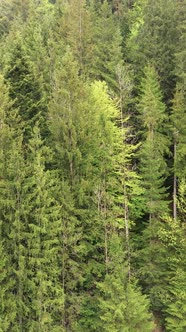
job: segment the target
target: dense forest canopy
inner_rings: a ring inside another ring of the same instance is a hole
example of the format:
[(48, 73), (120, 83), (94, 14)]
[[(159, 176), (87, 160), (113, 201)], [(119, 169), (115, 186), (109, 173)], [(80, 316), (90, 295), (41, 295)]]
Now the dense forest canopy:
[(186, 66), (186, 0), (0, 0), (0, 332), (186, 332)]

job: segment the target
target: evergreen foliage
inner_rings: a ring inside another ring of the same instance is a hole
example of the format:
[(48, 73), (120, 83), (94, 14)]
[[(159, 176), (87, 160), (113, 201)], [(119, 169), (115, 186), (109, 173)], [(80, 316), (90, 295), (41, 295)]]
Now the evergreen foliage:
[(101, 296), (99, 300), (99, 306), (101, 310), (102, 330), (116, 332), (125, 331), (129, 331), (133, 332), (138, 331), (152, 331), (153, 326), (150, 315), (148, 312), (149, 302), (146, 297), (142, 294), (136, 285), (128, 280), (128, 276), (127, 269), (125, 265), (124, 250), (123, 250), (121, 241), (117, 234), (113, 234), (110, 240), (110, 245), (108, 267), (108, 271), (103, 282), (99, 284), (101, 291)]
[[(42, 98), (42, 92), (38, 82), (35, 77), (29, 66), (28, 60), (22, 46), (16, 42), (12, 52), (12, 57), (9, 64), (9, 67), (6, 73), (5, 77), (9, 85), (9, 94), (11, 99), (14, 100), (14, 108), (18, 109), (21, 120), (24, 127), (24, 137), (27, 142), (30, 137), (32, 129), (37, 120), (46, 117), (46, 107)], [(44, 132), (44, 123), (42, 123), (43, 130)]]
[(107, 331), (119, 332), (186, 331), (185, 309), (186, 247), (185, 236), (186, 188), (185, 145), (186, 141), (185, 102), (185, 0), (32, 0), (0, 0), (0, 267), (0, 332), (96, 332)]
[(144, 140), (141, 147), (140, 156), (141, 161), (140, 166), (140, 173), (142, 177), (142, 184), (145, 190), (144, 192), (144, 196), (146, 204), (146, 210), (150, 219), (154, 216), (160, 215), (166, 212), (167, 208), (167, 203), (165, 199), (166, 197), (164, 185), (166, 167), (164, 155), (167, 150), (167, 138), (163, 132), (164, 130), (163, 126), (166, 118), (165, 113), (165, 106), (162, 101), (162, 97), (159, 85), (158, 84), (156, 73), (153, 67), (148, 66), (145, 71), (145, 76), (142, 82), (141, 91), (141, 95), (139, 105), (140, 118), (142, 123)]

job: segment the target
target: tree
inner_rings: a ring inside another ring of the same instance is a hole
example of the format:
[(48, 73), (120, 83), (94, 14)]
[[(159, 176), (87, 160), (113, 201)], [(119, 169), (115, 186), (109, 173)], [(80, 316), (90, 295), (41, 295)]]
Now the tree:
[[(74, 214), (77, 218), (73, 218), (71, 223), (65, 219), (63, 233), (65, 253), (63, 265), (65, 266), (64, 275), (65, 303), (65, 325), (75, 331), (78, 319), (76, 319), (81, 309), (81, 305), (85, 298), (95, 275), (100, 273), (101, 268), (102, 255), (97, 254), (100, 248), (96, 243), (102, 236), (102, 232), (99, 232), (100, 228), (99, 219), (96, 211), (97, 207), (94, 202), (93, 198), (95, 185), (96, 174), (95, 170), (97, 161), (93, 158), (97, 153), (95, 144), (97, 136), (93, 135), (96, 131), (96, 116), (93, 112), (89, 97), (90, 91), (80, 79), (78, 75), (78, 65), (74, 60), (71, 52), (68, 48), (66, 53), (62, 60), (62, 67), (55, 77), (55, 87), (49, 107), (49, 127), (51, 131), (52, 140), (51, 145), (55, 154), (54, 163), (53, 167), (55, 167), (59, 170), (60, 178), (68, 184), (70, 188), (74, 202)], [(93, 267), (95, 274), (91, 273)]]
[(1, 183), (0, 197), (1, 211), (0, 217), (1, 223), (1, 242), (0, 246), (2, 255), (1, 267), (2, 271), (1, 288), (1, 308), (0, 306), (1, 317), (0, 326), (3, 331), (7, 331), (11, 328), (14, 331), (23, 331), (23, 318), (25, 315), (25, 308), (23, 304), (23, 281), (25, 278), (25, 262), (24, 258), (25, 252), (25, 248), (23, 238), (23, 234), (24, 226), (21, 222), (22, 200), (22, 185), (24, 178), (24, 161), (22, 157), (22, 136), (20, 131), (17, 127), (17, 132), (11, 127), (12, 123), (17, 123), (17, 115), (15, 114), (12, 116), (11, 112), (12, 104), (8, 96), (9, 91), (5, 85), (2, 75), (0, 79), (1, 93), (1, 131), (0, 135), (1, 149), (0, 161)]
[(166, 212), (167, 208), (166, 195), (164, 185), (166, 170), (166, 164), (164, 158), (165, 153), (167, 150), (168, 142), (166, 137), (163, 132), (163, 127), (166, 119), (165, 112), (165, 106), (162, 101), (162, 97), (158, 83), (156, 73), (153, 67), (149, 66), (145, 69), (145, 77), (142, 82), (141, 91), (141, 95), (139, 105), (140, 118), (142, 123), (144, 137), (140, 151), (140, 173), (142, 177), (142, 184), (145, 190), (144, 195), (147, 213), (149, 214), (149, 220), (156, 216)]
[(101, 295), (99, 299), (100, 315), (102, 323), (102, 330), (112, 332), (129, 331), (133, 332), (138, 331), (152, 331), (153, 325), (150, 314), (148, 312), (149, 303), (147, 299), (133, 283), (128, 280), (128, 276), (127, 269), (125, 265), (125, 250), (123, 246), (121, 238), (117, 234), (113, 234), (110, 238), (110, 241), (108, 271), (103, 282), (98, 285), (101, 290)]
[(85, 0), (76, 0), (74, 1), (70, 1), (68, 6), (67, 6), (65, 14), (63, 18), (63, 35), (65, 35), (65, 39), (67, 43), (71, 46), (71, 49), (75, 58), (79, 65), (80, 73), (85, 76), (87, 76), (91, 70), (92, 59), (94, 52), (95, 45), (93, 40), (94, 30), (94, 23), (90, 12)]
[(27, 160), (27, 176), (23, 186), (24, 194), (24, 203), (25, 209), (22, 217), (25, 225), (27, 225), (25, 232), (25, 240), (27, 245), (26, 260), (26, 276), (25, 285), (26, 291), (25, 304), (27, 307), (27, 314), (26, 329), (30, 331), (63, 331), (63, 324), (62, 317), (64, 302), (64, 297), (61, 276), (61, 268), (59, 254), (61, 249), (60, 240), (62, 225), (60, 214), (60, 205), (56, 198), (58, 186), (57, 185), (58, 179), (54, 177), (53, 173), (45, 168), (51, 157), (51, 152), (42, 142), (38, 126), (33, 127), (33, 134), (28, 146), (29, 150)]
[(1, 14), (0, 19), (0, 37), (6, 37), (10, 31), (13, 26), (14, 26), (16, 21), (19, 25), (24, 24), (24, 22), (28, 19), (29, 13), (30, 4), (30, 0), (23, 1), (21, 0), (7, 0), (9, 1), (2, 0), (0, 6), (0, 10)]
[(29, 62), (21, 45), (16, 42), (12, 53), (12, 57), (10, 61), (9, 66), (6, 72), (5, 78), (9, 85), (9, 94), (11, 99), (14, 100), (14, 108), (18, 109), (21, 121), (24, 128), (24, 138), (27, 143), (30, 136), (32, 128), (38, 119), (42, 120), (41, 124), (42, 126), (42, 134), (46, 133), (46, 128), (44, 119), (46, 118), (46, 106), (44, 101), (42, 97), (42, 92), (41, 88), (32, 71)]
[(96, 79), (100, 79), (105, 81), (111, 89), (115, 90), (117, 85), (116, 80), (116, 69), (117, 65), (122, 63), (122, 54), (121, 47), (122, 39), (120, 30), (118, 22), (114, 18), (111, 8), (107, 0), (103, 2), (97, 12), (94, 8), (95, 23), (94, 30), (94, 36), (95, 48), (93, 61), (92, 66), (92, 77)]
[(135, 18), (131, 28), (132, 33), (129, 37), (128, 45), (129, 47), (129, 59), (130, 63), (132, 58), (135, 65), (135, 70), (137, 70), (136, 77), (139, 82), (144, 65), (149, 62), (154, 66), (158, 73), (162, 90), (164, 101), (169, 105), (175, 87), (176, 77), (174, 72), (175, 68), (175, 53), (178, 40), (177, 22), (175, 15), (175, 1), (171, 0), (167, 0), (163, 1), (159, 0), (155, 2), (151, 0), (140, 0), (135, 2), (133, 13)]
[[(184, 331), (185, 327), (185, 321), (184, 317), (185, 313), (185, 302), (186, 298), (185, 293), (185, 275), (186, 271), (185, 260), (185, 248), (186, 244), (185, 239), (185, 225), (181, 222), (183, 221), (178, 219), (167, 218), (162, 226), (159, 230), (159, 237), (165, 248), (165, 255), (166, 259), (164, 259), (165, 269), (165, 277), (166, 283), (164, 286), (164, 290), (165, 296), (163, 300), (164, 302), (163, 310), (164, 314), (164, 324), (167, 331)], [(180, 199), (184, 198), (183, 191), (180, 195)], [(184, 187), (182, 185), (182, 190)]]
[(140, 157), (139, 168), (141, 179), (141, 184), (144, 190), (143, 196), (144, 202), (144, 214), (142, 219), (144, 227), (142, 242), (140, 246), (139, 257), (140, 272), (142, 285), (144, 286), (146, 291), (150, 296), (154, 311), (159, 312), (162, 308), (162, 301), (159, 293), (163, 286), (164, 281), (164, 271), (163, 258), (165, 251), (158, 238), (158, 231), (161, 226), (162, 218), (168, 211), (168, 204), (166, 190), (164, 184), (166, 176), (166, 163), (164, 159), (165, 153), (167, 152), (168, 142), (163, 130), (166, 118), (165, 113), (165, 106), (162, 101), (162, 97), (156, 73), (153, 67), (149, 66), (145, 70), (145, 76), (142, 81), (141, 90), (141, 96), (139, 102), (139, 118), (141, 119), (143, 131), (143, 139), (139, 153)]
[(177, 0), (175, 8), (177, 25), (176, 24), (177, 29), (178, 41), (177, 46), (175, 52), (176, 65), (175, 66), (175, 73), (177, 77), (178, 82), (182, 84), (185, 90), (186, 82), (186, 64), (185, 60), (186, 56), (185, 52), (185, 48), (184, 46), (186, 42), (186, 34), (185, 25), (186, 27), (185, 20), (185, 15), (184, 15), (186, 4), (185, 0), (183, 1)]
[(185, 147), (185, 137), (186, 133), (185, 128), (186, 119), (185, 114), (185, 110), (186, 106), (185, 101), (185, 94), (183, 89), (181, 85), (177, 84), (177, 86), (173, 101), (172, 111), (171, 118), (173, 138), (174, 148), (174, 172), (173, 195), (173, 215), (175, 220), (177, 217), (177, 186), (178, 188), (177, 180), (181, 180), (185, 175), (185, 168), (184, 166), (186, 154)]

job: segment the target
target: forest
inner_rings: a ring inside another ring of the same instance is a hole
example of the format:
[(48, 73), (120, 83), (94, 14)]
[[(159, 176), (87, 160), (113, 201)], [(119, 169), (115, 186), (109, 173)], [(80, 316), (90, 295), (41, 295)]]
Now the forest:
[(186, 0), (0, 0), (0, 332), (186, 332)]

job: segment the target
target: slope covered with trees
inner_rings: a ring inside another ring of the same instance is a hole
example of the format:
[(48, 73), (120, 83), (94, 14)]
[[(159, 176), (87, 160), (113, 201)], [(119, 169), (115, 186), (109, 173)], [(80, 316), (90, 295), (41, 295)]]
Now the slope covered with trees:
[(185, 236), (186, 202), (186, 101), (185, 34), (186, 0), (39, 0), (1, 0), (0, 5), (0, 332), (164, 332), (186, 332), (186, 245)]

